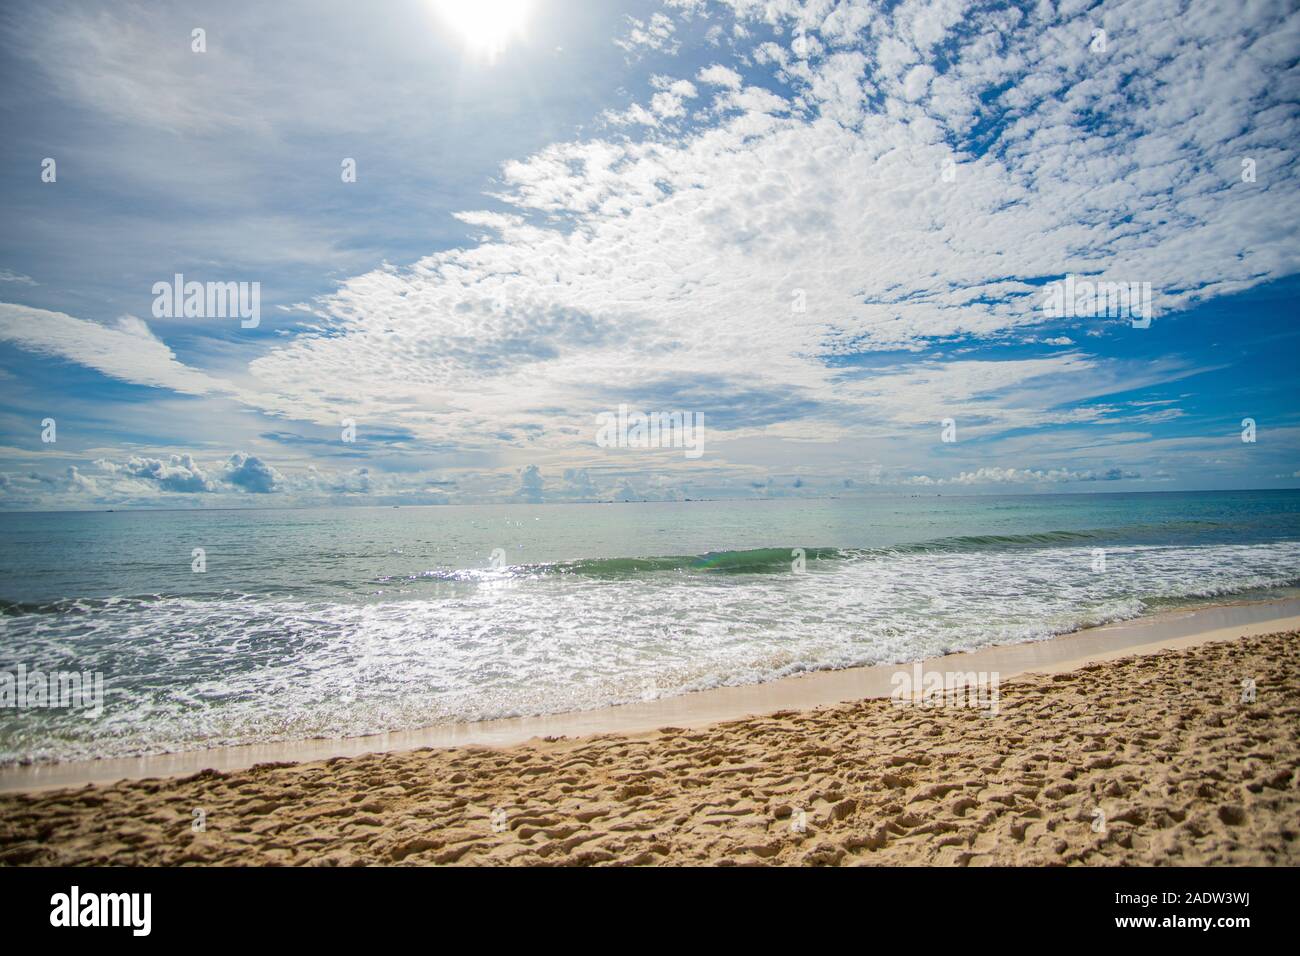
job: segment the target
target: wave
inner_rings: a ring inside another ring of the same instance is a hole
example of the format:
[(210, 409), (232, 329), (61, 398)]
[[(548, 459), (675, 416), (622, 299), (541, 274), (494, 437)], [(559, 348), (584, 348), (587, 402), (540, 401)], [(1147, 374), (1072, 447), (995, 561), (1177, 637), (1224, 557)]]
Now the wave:
[(158, 593), (97, 597), (76, 597), (37, 602), (0, 599), (0, 618), (33, 615), (75, 616), (105, 611), (144, 610), (171, 601), (197, 602), (216, 601), (227, 603), (253, 601), (265, 596), (225, 590), (180, 594)]
[(634, 558), (583, 559), (549, 565), (550, 573), (579, 574), (596, 577), (613, 577), (651, 572), (674, 571), (735, 574), (773, 572), (789, 572), (793, 561), (800, 557), (807, 562), (841, 560), (852, 553), (836, 548), (762, 548), (743, 550), (726, 550), (695, 555)]
[[(1300, 583), (1300, 541), (1247, 545), (1115, 545), (1094, 531), (1057, 532), (955, 537), (878, 550), (805, 549), (808, 574), (790, 574), (793, 548), (766, 548), (640, 559), (590, 559), (533, 566), (436, 574), (475, 582), (368, 603), (344, 595), (205, 593), (201, 599), (152, 594), (102, 600), (0, 605), (0, 670), (25, 665), (104, 672), (111, 718), (89, 722), (78, 712), (47, 709), (13, 710), (0, 725), (0, 763), (139, 754), (313, 737), (338, 737), (456, 722), (580, 710), (642, 700), (648, 681), (658, 697), (711, 687), (759, 683), (795, 673), (918, 659), (986, 646), (1039, 640), (1084, 627), (1235, 596), (1263, 597)], [(1104, 568), (1094, 564), (1097, 547), (1106, 550)]]
[[(584, 558), (562, 561), (512, 565), (495, 568), (438, 569), (407, 576), (406, 580), (476, 582), (502, 577), (525, 577), (559, 575), (578, 575), (594, 578), (622, 578), (646, 574), (665, 573), (743, 574), (789, 572), (794, 562), (801, 558), (810, 567), (816, 563), (886, 558), (896, 555), (1060, 547), (1109, 540), (1141, 530), (1155, 530), (1155, 526), (1134, 526), (1126, 529), (1060, 530), (1021, 534), (998, 534), (951, 536), (878, 548), (850, 548), (794, 546), (714, 551), (699, 554), (634, 557)], [(1187, 522), (1203, 530), (1208, 522)], [(394, 577), (382, 577), (377, 583), (393, 581)]]
[(789, 572), (793, 562), (801, 558), (807, 564), (888, 557), (892, 555), (934, 552), (953, 552), (1022, 547), (1047, 547), (1074, 543), (1104, 537), (1105, 533), (1098, 531), (1053, 531), (1033, 534), (1003, 535), (956, 536), (875, 549), (794, 546), (709, 552), (697, 555), (665, 556), (642, 558), (596, 558), (520, 567), (521, 571), (610, 577), (664, 571), (740, 574), (744, 573)]
[[(1159, 525), (1134, 524), (1116, 528), (1054, 530), (1028, 533), (949, 536), (876, 548), (856, 548), (791, 546), (711, 551), (698, 554), (627, 557), (594, 557), (493, 567), (438, 568), (415, 573), (383, 575), (363, 581), (319, 580), (301, 582), (302, 588), (334, 596), (368, 586), (408, 583), (482, 584), (504, 579), (571, 577), (599, 580), (615, 580), (657, 575), (742, 575), (789, 573), (800, 559), (808, 570), (829, 569), (846, 562), (887, 560), (902, 556), (1078, 547), (1127, 541), (1130, 548), (1145, 535), (1171, 532), (1169, 523)], [(251, 587), (245, 589), (123, 595), (111, 597), (73, 597), (41, 602), (0, 600), (0, 618), (30, 615), (75, 615), (135, 605), (146, 606), (169, 600), (205, 602), (253, 601), (287, 596), (297, 589), (281, 586)], [(1200, 533), (1222, 526), (1218, 522), (1187, 520), (1174, 529)]]

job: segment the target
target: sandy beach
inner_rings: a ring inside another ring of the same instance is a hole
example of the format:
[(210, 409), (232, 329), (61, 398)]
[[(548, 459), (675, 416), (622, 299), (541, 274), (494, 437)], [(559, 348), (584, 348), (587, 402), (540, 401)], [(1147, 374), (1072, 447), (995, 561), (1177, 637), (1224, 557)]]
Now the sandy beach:
[[(1002, 682), (997, 713), (957, 706), (920, 707), (878, 698), (708, 724), (498, 746), (429, 748), (82, 787), (0, 795), (0, 863), (12, 865), (189, 864), (246, 865), (922, 864), (927, 865), (1295, 864), (1300, 861), (1300, 634), (1289, 619), (1285, 632), (1233, 636), (1220, 630), (1046, 665)], [(1242, 699), (1245, 680), (1254, 681), (1254, 700)]]

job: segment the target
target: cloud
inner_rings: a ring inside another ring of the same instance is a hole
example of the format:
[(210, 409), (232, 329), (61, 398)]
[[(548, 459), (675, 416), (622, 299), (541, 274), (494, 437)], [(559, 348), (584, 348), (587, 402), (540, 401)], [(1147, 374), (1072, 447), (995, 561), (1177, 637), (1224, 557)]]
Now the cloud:
[(615, 45), (630, 53), (642, 52), (646, 50), (663, 51), (672, 54), (680, 50), (680, 43), (675, 40), (676, 25), (671, 17), (661, 12), (654, 12), (647, 21), (628, 16), (627, 21), (629, 28), (625, 36), (615, 39)]
[(121, 464), (102, 458), (95, 461), (96, 467), (110, 475), (148, 483), (161, 491), (182, 494), (214, 494), (240, 491), (261, 494), (272, 493), (283, 489), (286, 479), (276, 468), (258, 457), (237, 451), (227, 459), (217, 473), (210, 473), (190, 454), (171, 455), (167, 459), (133, 456)]
[(599, 492), (587, 469), (565, 469), (563, 476), (567, 492), (574, 497), (584, 499), (598, 498)]
[(145, 322), (133, 316), (122, 316), (115, 327), (109, 327), (61, 313), (0, 302), (0, 339), (34, 353), (75, 362), (122, 381), (194, 395), (232, 394), (234, 390), (230, 385), (178, 361), (173, 351), (154, 335)]
[(207, 476), (191, 455), (173, 455), (165, 462), (159, 459), (133, 456), (123, 464), (116, 464), (102, 458), (94, 463), (103, 470), (115, 474), (155, 483), (162, 490), (180, 493), (208, 493), (218, 490), (218, 484)]
[(369, 467), (361, 467), (345, 472), (327, 474), (320, 471), (313, 465), (308, 468), (303, 485), (305, 490), (333, 495), (370, 495), (377, 485)]
[(723, 87), (737, 91), (741, 88), (742, 80), (741, 74), (731, 68), (718, 64), (713, 64), (705, 68), (701, 69), (697, 75), (697, 79), (704, 84)]
[[(655, 54), (639, 98), (593, 134), (503, 163), (487, 212), (470, 206), (457, 217), (479, 240), (345, 277), (334, 290), (294, 307), (315, 322), (250, 346), (246, 369), (217, 372), (186, 364), (138, 318), (107, 325), (18, 305), (0, 305), (0, 339), (41, 355), (80, 363), (119, 380), (208, 398), (231, 397), (273, 419), (336, 429), (342, 416), (497, 471), (458, 484), (503, 498), (582, 494), (596, 483), (625, 490), (681, 479), (664, 460), (633, 476), (615, 475), (592, 441), (592, 415), (620, 404), (702, 412), (711, 431), (706, 474), (713, 487), (746, 488), (798, 448), (838, 481), (872, 467), (901, 480), (924, 469), (957, 484), (1136, 480), (1154, 469), (1126, 468), (1112, 478), (1110, 460), (1094, 458), (1057, 469), (1049, 447), (1082, 447), (1071, 430), (1087, 425), (1167, 424), (1186, 415), (1180, 408), (1136, 412), (1114, 397), (1205, 373), (1210, 364), (1173, 354), (1149, 360), (1126, 321), (1055, 319), (1041, 309), (1043, 284), (1071, 273), (1153, 283), (1162, 324), (1209, 300), (1243, 292), (1300, 272), (1300, 247), (1290, 240), (1300, 207), (1300, 113), (1285, 77), (1300, 15), (1280, 5), (1210, 6), (1188, 18), (1162, 0), (1145, 12), (1129, 4), (879, 4), (736, 0), (712, 5), (675, 3), (645, 19), (630, 19), (622, 50)], [(382, 471), (282, 475), (256, 456), (206, 476), (233, 488), (343, 494), (397, 487)], [(83, 102), (116, 94), (133, 114), (156, 107), (177, 130), (193, 130), (200, 98), (138, 88), (179, 67), (160, 62), (103, 93), (65, 76)], [(991, 443), (1032, 433), (1035, 456), (934, 462), (938, 421), (956, 418), (966, 456), (993, 455)], [(665, 66), (707, 15), (736, 28), (703, 61)], [(241, 84), (220, 102), (217, 125), (257, 105)], [(1103, 55), (1089, 48), (1094, 24), (1104, 22), (1113, 40)], [(93, 49), (100, 62), (126, 70), (124, 55)], [(1259, 167), (1254, 182), (1240, 175), (1246, 156)], [(128, 30), (120, 49), (138, 51), (140, 39)], [(546, 490), (541, 468), (565, 482)]]
[(279, 490), (285, 479), (275, 468), (259, 458), (242, 452), (236, 452), (227, 461), (223, 478), (228, 483), (251, 493), (268, 494)]
[[(835, 46), (861, 39), (843, 20), (812, 22), (814, 7), (793, 5), (787, 21), (832, 34), (826, 55), (782, 61), (790, 94), (724, 84), (712, 102), (720, 121), (705, 129), (647, 142), (587, 140), (555, 145), (504, 167), (502, 197), (519, 211), (479, 246), (436, 254), (410, 267), (359, 275), (315, 305), (330, 318), (328, 333), (302, 335), (257, 359), (251, 370), (323, 421), (320, 380), (347, 382), (353, 399), (414, 432), (476, 445), (526, 392), (537, 406), (570, 409), (571, 416), (536, 416), (535, 444), (564, 450), (615, 382), (629, 395), (654, 391), (666, 353), (682, 381), (729, 383), (698, 406), (707, 415), (736, 385), (798, 405), (811, 433), (833, 418), (840, 430), (926, 417), (937, 421), (954, 401), (978, 401), (986, 429), (1052, 425), (1074, 415), (1009, 397), (1006, 387), (1052, 373), (1105, 388), (1119, 373), (1111, 361), (1075, 352), (1041, 363), (942, 361), (944, 368), (876, 370), (854, 381), (833, 366), (840, 357), (924, 348), (949, 340), (996, 342), (1010, 333), (1053, 326), (1041, 308), (1041, 282), (1071, 270), (1152, 280), (1165, 313), (1295, 271), (1300, 255), (1276, 240), (1298, 207), (1283, 166), (1265, 186), (1240, 182), (1234, 157), (1246, 146), (1284, 151), (1296, 111), (1250, 77), (1246, 60), (1210, 55), (1234, 80), (1212, 90), (1182, 83), (1176, 68), (1139, 69), (1143, 45), (1167, 46), (1173, 63), (1207, 60), (1197, 36), (1134, 20), (1132, 39), (1106, 60), (1087, 54), (1090, 18), (1081, 14), (1058, 24), (1008, 10), (976, 9), (966, 19), (908, 13), (871, 23), (883, 35), (874, 58)], [(1232, 125), (1182, 144), (1183, 114), (1197, 99), (1240, 108)], [(1259, 23), (1225, 15), (1210, 28), (1229, 48), (1268, 51), (1266, 14)], [(745, 409), (754, 428), (779, 418), (768, 398)], [(1115, 116), (1110, 136), (1087, 129), (1085, 117), (1102, 108)], [(436, 419), (407, 411), (387, 398), (395, 391), (412, 396), (410, 407), (444, 409)], [(582, 316), (575, 336), (537, 316)], [(942, 44), (947, 68), (915, 71)], [(979, 124), (989, 148), (972, 154), (966, 136)], [(1075, 340), (1058, 327), (1042, 338), (1060, 347)], [(954, 183), (941, 177), (948, 160), (959, 162)], [(1042, 90), (1032, 109), (1020, 99), (1027, 89)], [(600, 369), (605, 386), (593, 390), (591, 368)]]
[(911, 476), (904, 484), (939, 485), (1035, 484), (1110, 481), (1142, 478), (1140, 473), (1116, 467), (1100, 471), (1073, 471), (1066, 469), (1039, 470), (996, 467), (985, 467), (973, 472), (963, 472), (952, 478), (935, 478), (925, 475)]
[(519, 472), (520, 484), (515, 497), (532, 502), (539, 502), (543, 499), (545, 482), (538, 466), (530, 464), (526, 466)]

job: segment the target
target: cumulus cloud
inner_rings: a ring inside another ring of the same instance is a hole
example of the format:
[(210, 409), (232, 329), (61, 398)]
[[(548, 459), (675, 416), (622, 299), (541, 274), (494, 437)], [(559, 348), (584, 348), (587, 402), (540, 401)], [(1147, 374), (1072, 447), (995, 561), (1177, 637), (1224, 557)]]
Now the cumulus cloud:
[(516, 492), (516, 497), (531, 502), (539, 502), (543, 500), (545, 482), (538, 466), (531, 464), (521, 469), (519, 474), (520, 480), (519, 488)]
[(742, 75), (735, 70), (720, 64), (713, 64), (705, 68), (701, 69), (697, 75), (699, 82), (709, 85), (723, 87), (733, 90), (739, 90), (742, 83)]
[(96, 467), (109, 475), (151, 485), (160, 491), (184, 495), (241, 492), (267, 494), (282, 490), (287, 480), (276, 468), (257, 456), (235, 451), (217, 470), (206, 469), (190, 454), (173, 454), (166, 459), (136, 456), (119, 463), (102, 458), (95, 461)]
[(940, 485), (1033, 484), (1110, 481), (1142, 478), (1141, 473), (1116, 467), (1098, 471), (1093, 470), (1075, 471), (1064, 469), (1039, 470), (996, 467), (984, 467), (972, 472), (962, 472), (951, 478), (935, 478), (925, 475), (912, 476), (904, 483), (918, 485)]
[[(284, 470), (259, 456), (240, 451), (220, 460), (205, 462), (188, 453), (157, 457), (134, 455), (118, 462), (102, 457), (92, 462), (97, 474), (87, 475), (76, 465), (67, 465), (63, 471), (0, 472), (0, 508), (119, 506), (217, 507), (233, 505), (246, 495), (274, 495), (279, 499), (318, 503), (364, 500), (376, 504), (447, 504), (458, 483), (436, 472), (378, 472), (369, 466), (335, 470), (310, 465)], [(482, 475), (483, 492), (473, 500), (495, 500), (506, 496), (492, 485), (492, 475)]]
[(230, 484), (251, 493), (268, 494), (279, 490), (285, 478), (272, 466), (258, 457), (241, 452), (235, 452), (226, 463), (223, 479)]
[(110, 473), (154, 483), (162, 490), (180, 493), (204, 493), (218, 490), (218, 485), (207, 476), (190, 454), (170, 456), (168, 460), (133, 456), (121, 465), (102, 459), (96, 461), (97, 466)]

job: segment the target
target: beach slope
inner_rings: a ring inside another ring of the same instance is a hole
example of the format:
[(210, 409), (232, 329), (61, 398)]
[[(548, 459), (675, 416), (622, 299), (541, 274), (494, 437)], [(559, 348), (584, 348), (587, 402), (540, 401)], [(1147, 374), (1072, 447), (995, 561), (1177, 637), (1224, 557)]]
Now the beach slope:
[(1032, 865), (1055, 864), (1300, 864), (1300, 634), (1295, 631), (1200, 644), (1020, 676), (1003, 683), (996, 715), (969, 708), (905, 706), (882, 699), (735, 720), (695, 729), (534, 742), (506, 748), (421, 750), (65, 790), (0, 795), (0, 864), (839, 864)]

